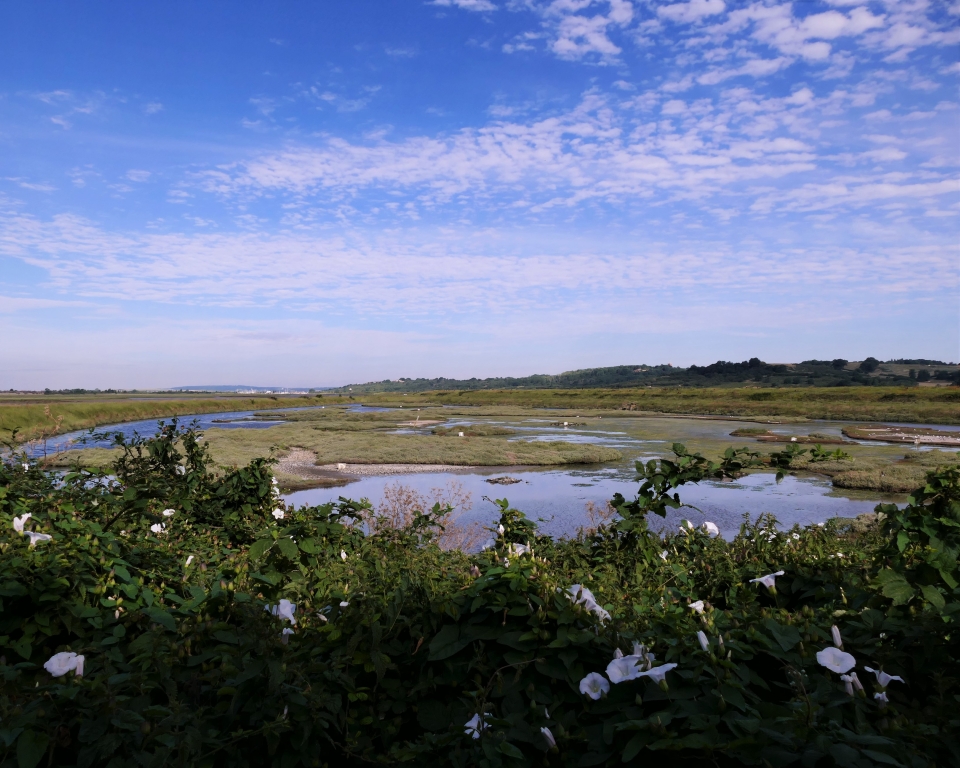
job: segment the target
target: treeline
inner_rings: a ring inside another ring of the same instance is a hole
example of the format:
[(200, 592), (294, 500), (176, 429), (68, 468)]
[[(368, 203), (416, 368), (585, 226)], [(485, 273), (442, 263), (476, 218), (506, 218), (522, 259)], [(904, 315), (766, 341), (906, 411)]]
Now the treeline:
[(939, 361), (901, 360), (883, 362), (871, 356), (855, 366), (845, 359), (809, 360), (794, 364), (772, 364), (755, 357), (742, 362), (721, 361), (705, 366), (676, 367), (671, 365), (626, 365), (576, 370), (554, 375), (541, 374), (524, 377), (498, 377), (481, 379), (421, 378), (406, 378), (350, 385), (333, 391), (343, 393), (409, 393), (444, 390), (472, 391), (527, 388), (532, 389), (562, 389), (660, 387), (682, 386), (687, 387), (741, 386), (752, 383), (763, 386), (828, 387), (834, 386), (895, 385), (908, 386), (922, 381), (939, 380), (960, 384), (960, 371), (914, 369), (908, 374), (894, 371), (891, 366), (916, 365), (943, 366), (950, 365)]

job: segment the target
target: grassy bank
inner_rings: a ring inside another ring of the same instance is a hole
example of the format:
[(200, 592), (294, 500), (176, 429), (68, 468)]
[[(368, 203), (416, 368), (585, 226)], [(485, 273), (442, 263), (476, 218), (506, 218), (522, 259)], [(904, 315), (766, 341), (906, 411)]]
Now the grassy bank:
[(354, 432), (320, 431), (294, 423), (263, 430), (209, 430), (205, 436), (215, 461), (228, 466), (239, 466), (265, 454), (265, 448), (272, 446), (277, 452), (299, 447), (317, 453), (317, 464), (330, 464), (340, 462), (356, 464), (436, 464), (486, 466), (588, 464), (619, 460), (623, 457), (618, 451), (600, 446), (557, 442), (513, 442), (494, 437), (448, 437), (417, 435), (399, 435), (372, 431)]
[(890, 458), (865, 455), (853, 455), (850, 459), (813, 462), (808, 454), (792, 461), (791, 469), (813, 472), (829, 476), (834, 487), (855, 490), (868, 490), (899, 494), (906, 493), (923, 484), (924, 477), (931, 470), (960, 465), (960, 452), (945, 450), (934, 450), (902, 454), (896, 458)]
[[(0, 399), (0, 438), (9, 440), (16, 430), (15, 442), (23, 442), (76, 430), (129, 421), (166, 418), (193, 414), (310, 406), (318, 405), (317, 397), (220, 395), (205, 397), (152, 396), (148, 399), (136, 399), (129, 397), (91, 395), (62, 398), (41, 396)], [(323, 402), (335, 402), (328, 398)]]
[[(464, 437), (432, 435), (398, 435), (378, 430), (368, 421), (366, 430), (353, 422), (355, 429), (334, 430), (331, 423), (321, 430), (308, 423), (293, 423), (265, 429), (209, 429), (203, 437), (216, 464), (230, 467), (242, 466), (256, 458), (281, 455), (293, 448), (302, 448), (317, 454), (317, 464), (349, 463), (354, 464), (441, 464), (463, 466), (545, 466), (569, 464), (592, 464), (620, 460), (623, 456), (616, 450), (596, 445), (561, 442), (513, 442), (500, 437)], [(88, 449), (81, 451), (70, 451), (60, 455), (50, 464), (66, 467), (79, 458), (87, 466), (104, 466), (116, 458), (116, 450)]]
[(617, 410), (638, 413), (660, 413), (772, 418), (777, 417), (838, 420), (960, 424), (960, 388), (837, 387), (833, 388), (746, 388), (686, 389), (678, 388), (557, 390), (450, 391), (404, 395), (365, 395), (361, 400), (368, 404), (413, 406), (430, 404), (455, 405), (486, 405)]

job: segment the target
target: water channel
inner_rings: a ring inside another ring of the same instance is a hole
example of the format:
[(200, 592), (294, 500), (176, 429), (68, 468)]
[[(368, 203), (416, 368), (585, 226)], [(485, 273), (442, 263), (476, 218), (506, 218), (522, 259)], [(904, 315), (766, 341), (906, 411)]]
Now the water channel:
[[(380, 503), (386, 486), (400, 483), (427, 497), (455, 482), (470, 499), (462, 513), (461, 522), (489, 526), (496, 517), (496, 507), (487, 499), (506, 498), (552, 535), (570, 535), (587, 523), (587, 505), (602, 507), (618, 492), (631, 499), (636, 493), (634, 462), (668, 454), (672, 442), (683, 442), (693, 450), (711, 451), (725, 445), (745, 443), (729, 435), (744, 422), (720, 419), (686, 418), (568, 416), (566, 428), (547, 410), (543, 416), (464, 418), (461, 410), (445, 427), (482, 423), (507, 427), (515, 432), (508, 440), (559, 440), (600, 444), (620, 450), (623, 460), (604, 465), (554, 468), (472, 468), (443, 472), (358, 477), (346, 487), (303, 490), (287, 494), (284, 499), (292, 505), (317, 505), (345, 497)], [(753, 473), (733, 483), (708, 482), (682, 488), (681, 499), (687, 506), (670, 514), (666, 521), (652, 520), (653, 525), (677, 526), (683, 518), (698, 524), (710, 519), (726, 537), (735, 534), (745, 516), (755, 520), (762, 513), (773, 513), (783, 527), (814, 524), (833, 517), (852, 517), (872, 510), (882, 498), (881, 494), (835, 490), (825, 476), (787, 477), (778, 485), (772, 473)], [(182, 424), (195, 424), (200, 429), (265, 429), (284, 423), (283, 419), (261, 421), (253, 410), (180, 417)], [(814, 433), (840, 437), (844, 422), (811, 422), (766, 425), (772, 432), (799, 435)], [(47, 453), (74, 447), (110, 447), (111, 438), (90, 439), (90, 432), (74, 432), (47, 441)], [(121, 432), (128, 440), (136, 434), (149, 435), (156, 431), (157, 419), (99, 427), (97, 434)], [(521, 481), (508, 485), (492, 485), (486, 480), (504, 474)], [(400, 427), (394, 432), (429, 434), (429, 428)], [(351, 411), (390, 410), (353, 405)], [(34, 456), (43, 455), (43, 445), (30, 449)], [(271, 414), (307, 409), (269, 410)], [(872, 448), (884, 445), (871, 441)]]

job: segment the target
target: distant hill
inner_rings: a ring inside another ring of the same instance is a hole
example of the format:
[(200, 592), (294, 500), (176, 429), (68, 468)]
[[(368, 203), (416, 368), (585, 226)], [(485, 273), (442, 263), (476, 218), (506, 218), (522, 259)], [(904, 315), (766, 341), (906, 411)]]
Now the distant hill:
[(695, 387), (741, 386), (752, 383), (761, 386), (789, 386), (916, 385), (918, 380), (960, 384), (960, 374), (955, 365), (931, 361), (917, 362), (912, 378), (900, 360), (885, 363), (871, 357), (863, 361), (831, 360), (809, 360), (798, 363), (769, 364), (756, 358), (741, 362), (720, 361), (706, 366), (675, 367), (671, 365), (627, 365), (576, 370), (553, 375), (540, 374), (523, 377), (472, 378), (466, 380), (442, 378), (405, 378), (349, 385), (327, 391), (348, 394), (421, 392), (443, 390), (473, 391), (480, 390), (527, 388), (536, 389), (568, 389), (684, 386)]
[(322, 388), (313, 388), (269, 387), (246, 385), (197, 385), (172, 388), (168, 391), (187, 392), (216, 392), (249, 393), (294, 394), (299, 394), (322, 391)]

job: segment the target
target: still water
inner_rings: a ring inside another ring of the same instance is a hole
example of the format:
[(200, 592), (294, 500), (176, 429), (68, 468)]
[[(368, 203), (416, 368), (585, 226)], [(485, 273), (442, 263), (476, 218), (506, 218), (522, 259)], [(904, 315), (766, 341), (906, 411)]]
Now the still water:
[[(471, 504), (461, 519), (489, 526), (496, 516), (496, 507), (482, 497), (506, 498), (552, 535), (570, 535), (587, 522), (587, 504), (604, 507), (617, 491), (631, 499), (637, 490), (633, 463), (669, 453), (672, 442), (685, 442), (691, 449), (711, 452), (737, 441), (729, 433), (745, 423), (720, 419), (671, 418), (561, 417), (571, 423), (565, 428), (557, 415), (539, 417), (497, 418), (485, 417), (451, 420), (444, 425), (497, 424), (515, 430), (508, 440), (563, 441), (600, 444), (620, 450), (624, 459), (603, 466), (568, 468), (480, 468), (438, 473), (361, 477), (347, 487), (301, 491), (287, 495), (288, 503), (313, 505), (335, 500), (341, 496), (381, 503), (385, 485), (400, 483), (426, 495), (455, 481), (469, 494)], [(745, 514), (752, 520), (766, 511), (775, 515), (783, 527), (821, 522), (832, 517), (852, 517), (872, 510), (881, 499), (878, 494), (837, 493), (825, 477), (786, 477), (779, 486), (771, 473), (756, 473), (733, 483), (706, 483), (681, 489), (681, 500), (690, 506), (671, 513), (665, 522), (656, 517), (650, 524), (675, 527), (684, 517), (697, 524), (707, 520), (716, 523), (726, 537), (736, 532)], [(180, 417), (183, 424), (195, 424), (200, 429), (264, 429), (284, 423), (282, 419), (262, 421), (253, 410)], [(91, 439), (88, 431), (76, 431), (30, 447), (31, 456), (40, 456), (73, 447), (111, 447), (112, 439)], [(770, 431), (797, 434), (819, 433), (840, 438), (844, 422), (808, 422), (800, 424), (765, 425)], [(97, 433), (122, 433), (129, 441), (135, 434), (152, 435), (157, 429), (156, 419), (99, 427)], [(505, 474), (522, 480), (514, 485), (490, 485), (488, 477)], [(397, 428), (396, 432), (429, 434), (430, 428)], [(355, 412), (391, 410), (356, 405), (347, 408)], [(313, 408), (271, 410), (275, 413), (309, 410)]]
[[(93, 430), (80, 430), (58, 435), (38, 444), (30, 444), (24, 447), (28, 456), (35, 458), (74, 448), (111, 448), (114, 444), (112, 436), (120, 432), (128, 442), (136, 435), (151, 436), (157, 433), (158, 421), (171, 422), (173, 417), (164, 417), (100, 426)], [(237, 411), (189, 415), (177, 417), (183, 426), (195, 426), (202, 431), (214, 428), (225, 429), (247, 428), (252, 429), (263, 429), (286, 423), (283, 419), (263, 420), (256, 417), (264, 411)], [(319, 407), (282, 408), (269, 410), (269, 414), (323, 409)], [(347, 406), (348, 411), (381, 411), (389, 409), (365, 407), (361, 405)], [(100, 435), (107, 433), (107, 437), (93, 438), (92, 433)]]
[[(354, 499), (368, 498), (375, 506), (381, 503), (385, 486), (400, 483), (432, 499), (434, 489), (444, 489), (457, 482), (470, 496), (471, 507), (463, 512), (460, 521), (467, 523), (477, 522), (486, 527), (494, 525), (499, 512), (490, 499), (507, 498), (511, 504), (539, 523), (542, 531), (556, 537), (573, 535), (587, 520), (587, 506), (591, 503), (602, 508), (618, 491), (629, 500), (635, 496), (638, 485), (617, 470), (512, 470), (506, 473), (499, 468), (491, 471), (452, 472), (363, 477), (346, 487), (297, 491), (284, 496), (285, 501), (296, 506), (322, 504), (342, 497)], [(650, 520), (651, 528), (676, 528), (682, 519), (688, 519), (696, 525), (708, 520), (716, 523), (724, 537), (734, 536), (745, 516), (754, 521), (761, 513), (773, 513), (784, 528), (821, 522), (833, 517), (852, 517), (873, 510), (878, 500), (848, 498), (829, 495), (831, 486), (828, 479), (787, 477), (778, 485), (773, 473), (755, 473), (731, 483), (710, 482), (686, 486), (679, 490), (682, 503), (693, 506), (670, 512), (665, 521), (656, 516)], [(505, 475), (520, 479), (520, 484), (496, 485), (485, 482), (489, 477)]]

